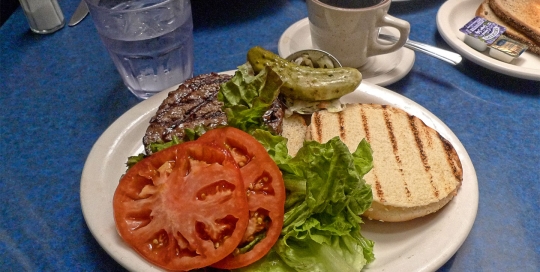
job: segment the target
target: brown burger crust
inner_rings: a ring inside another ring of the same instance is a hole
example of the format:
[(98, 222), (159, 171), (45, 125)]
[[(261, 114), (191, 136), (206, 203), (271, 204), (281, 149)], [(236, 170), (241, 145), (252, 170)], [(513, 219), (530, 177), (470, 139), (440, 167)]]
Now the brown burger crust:
[(151, 119), (149, 125), (143, 138), (143, 144), (148, 155), (152, 154), (150, 148), (150, 144), (158, 142), (167, 142), (172, 140), (174, 135), (179, 138), (183, 138), (185, 129), (189, 128), (193, 129), (201, 124), (209, 128), (215, 128), (219, 126), (223, 126), (227, 124), (227, 119), (225, 114), (221, 109), (222, 103), (217, 100), (217, 95), (221, 84), (226, 82), (231, 79), (230, 75), (224, 74), (210, 73), (197, 76), (187, 80), (183, 83), (175, 90), (170, 92), (161, 104), (155, 114)]
[[(204, 74), (188, 79), (175, 90), (170, 92), (166, 98), (162, 101), (155, 114), (150, 120), (149, 125), (143, 138), (143, 144), (147, 155), (151, 155), (152, 151), (150, 147), (151, 143), (165, 143), (173, 140), (173, 137), (183, 138), (185, 133), (185, 129), (194, 129), (201, 125), (208, 129), (213, 129), (218, 127), (227, 125), (227, 118), (225, 113), (222, 109), (223, 103), (217, 100), (217, 96), (221, 85), (231, 80), (232, 76), (227, 74), (210, 73)], [(284, 116), (284, 105), (276, 98), (268, 111), (262, 116), (263, 122), (278, 134), (282, 134), (282, 124)]]

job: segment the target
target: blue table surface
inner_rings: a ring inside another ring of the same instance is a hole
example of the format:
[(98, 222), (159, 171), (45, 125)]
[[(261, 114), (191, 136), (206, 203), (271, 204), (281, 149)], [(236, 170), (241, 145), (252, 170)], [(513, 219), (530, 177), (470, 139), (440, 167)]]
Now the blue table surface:
[[(80, 203), (80, 178), (85, 161), (95, 141), (119, 116), (140, 102), (125, 88), (96, 32), (90, 16), (75, 27), (65, 27), (54, 34), (40, 35), (31, 33), (22, 11), (19, 7), (0, 29), (0, 83), (1, 119), (0, 208), (0, 270), (20, 271), (114, 271), (123, 269), (98, 244), (85, 224)], [(476, 221), (466, 241), (439, 271), (540, 271), (540, 82), (514, 78), (493, 72), (467, 60), (456, 67), (417, 52), (415, 64), (409, 74), (399, 81), (386, 87), (419, 103), (437, 116), (450, 127), (467, 149), (477, 173), (480, 198)], [(245, 62), (245, 54), (251, 46), (259, 45), (276, 52), (279, 38), (288, 26), (308, 15), (304, 0), (213, 1), (193, 0), (195, 52), (195, 74), (230, 70)], [(450, 49), (438, 33), (435, 18), (443, 0), (413, 0), (392, 3), (390, 14), (411, 22), (411, 39)], [(80, 0), (61, 0), (60, 4), (67, 21)]]

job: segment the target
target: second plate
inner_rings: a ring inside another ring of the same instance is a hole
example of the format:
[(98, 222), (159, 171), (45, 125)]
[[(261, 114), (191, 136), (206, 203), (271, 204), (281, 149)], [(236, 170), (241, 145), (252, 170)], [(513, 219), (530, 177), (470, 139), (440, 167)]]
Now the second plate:
[(464, 57), (484, 67), (497, 72), (511, 76), (525, 79), (536, 80), (540, 80), (540, 57), (529, 52), (525, 52), (511, 63), (502, 62), (489, 56), (487, 52), (480, 52), (474, 49), (463, 42), (465, 34), (458, 30), (474, 17), (477, 9), (484, 0), (447, 0), (440, 8), (437, 14), (437, 27), (439, 32), (445, 41), (453, 48)]

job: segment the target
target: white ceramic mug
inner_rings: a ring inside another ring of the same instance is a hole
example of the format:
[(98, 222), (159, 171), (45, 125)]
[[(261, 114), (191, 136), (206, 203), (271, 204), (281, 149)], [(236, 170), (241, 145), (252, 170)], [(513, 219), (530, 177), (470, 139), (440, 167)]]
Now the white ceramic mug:
[[(391, 0), (307, 0), (308, 14), (310, 24), (311, 38), (314, 47), (329, 52), (339, 60), (343, 66), (359, 68), (366, 63), (368, 57), (393, 52), (399, 49), (404, 45), (408, 38), (410, 30), (410, 24), (406, 21), (394, 17), (387, 14)], [(399, 39), (395, 44), (380, 43), (378, 39), (378, 32), (381, 27), (391, 27), (397, 29), (400, 34)]]

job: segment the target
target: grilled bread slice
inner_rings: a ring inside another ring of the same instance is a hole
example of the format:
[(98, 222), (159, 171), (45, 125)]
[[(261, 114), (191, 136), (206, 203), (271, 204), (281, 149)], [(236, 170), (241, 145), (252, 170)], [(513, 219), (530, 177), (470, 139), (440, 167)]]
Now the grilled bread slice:
[(495, 13), (501, 19), (514, 27), (531, 39), (540, 44), (540, 0), (489, 0), (489, 6)]
[(390, 106), (367, 104), (347, 104), (344, 111), (337, 113), (330, 113), (326, 111), (315, 112), (312, 116), (308, 135), (310, 139), (323, 143), (338, 135), (352, 153), (364, 137), (370, 144), (373, 151), (374, 167), (364, 178), (367, 183), (371, 185), (373, 193), (373, 202), (371, 208), (363, 214), (370, 219), (392, 222), (399, 222), (414, 219), (437, 211), (449, 202), (457, 193), (462, 181), (462, 168), (461, 163), (455, 150), (449, 142), (418, 118), (410, 115), (404, 111)]
[(484, 0), (478, 8), (476, 12), (476, 16), (482, 17), (490, 21), (503, 26), (506, 27), (505, 35), (520, 42), (525, 44), (529, 47), (527, 51), (540, 55), (540, 42), (536, 42), (529, 38), (518, 30), (504, 21), (496, 15), (489, 5), (489, 0)]

